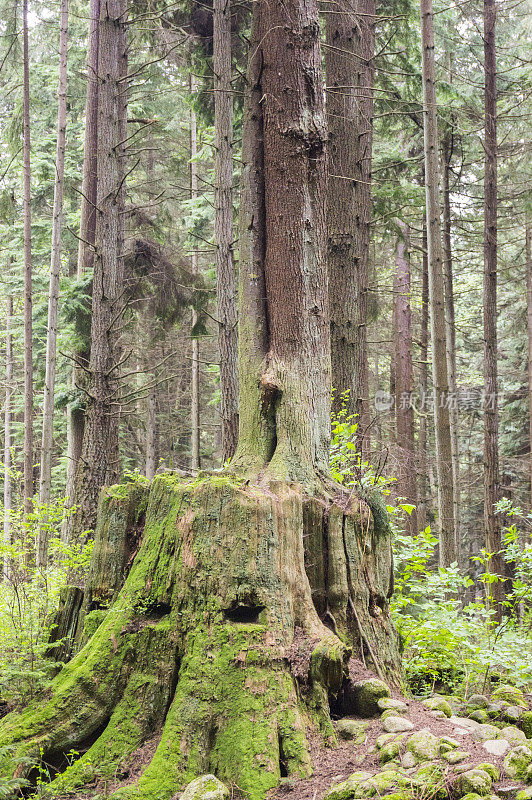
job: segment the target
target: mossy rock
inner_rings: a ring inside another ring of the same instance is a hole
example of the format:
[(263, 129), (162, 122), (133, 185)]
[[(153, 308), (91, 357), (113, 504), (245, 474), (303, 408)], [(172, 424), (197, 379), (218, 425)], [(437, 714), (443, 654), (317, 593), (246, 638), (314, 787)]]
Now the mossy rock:
[(489, 717), (485, 708), (479, 708), (474, 710), (470, 713), (468, 715), (469, 718), (472, 719), (480, 724), (486, 723)]
[(501, 719), (504, 721), (514, 725), (518, 724), (519, 721), (524, 711), (522, 707), (512, 705), (504, 708), (501, 713)]
[(481, 769), (475, 768), (461, 774), (456, 781), (455, 788), (458, 797), (462, 798), (471, 793), (479, 795), (483, 797), (489, 795), (491, 792), (492, 778), (487, 772)]
[(491, 702), (486, 708), (487, 714), (490, 719), (494, 719), (498, 717), (501, 713), (504, 707), (502, 703), (498, 702)]
[(433, 697), (423, 701), (423, 705), (433, 711), (439, 711), (445, 714), (446, 717), (451, 717), (453, 712), (451, 707), (448, 702), (444, 697), (438, 696)]
[(397, 716), (391, 716), (383, 720), (383, 727), (386, 732), (393, 733), (398, 733), (413, 730), (415, 726), (411, 721), (406, 718)]
[(391, 693), (390, 688), (382, 681), (375, 678), (363, 680), (356, 682), (353, 686), (353, 694), (355, 706), (358, 714), (363, 717), (372, 717), (378, 715), (380, 711), (378, 701), (383, 698), (391, 698)]
[(384, 712), (390, 710), (395, 710), (400, 714), (408, 712), (408, 705), (404, 701), (389, 697), (381, 697), (377, 702), (378, 709)]
[(226, 786), (217, 779), (214, 775), (208, 774), (199, 777), (189, 783), (181, 796), (181, 800), (228, 800), (230, 795), (229, 790)]
[(526, 740), (527, 738), (524, 732), (515, 726), (506, 726), (501, 729), (501, 737), (509, 742), (513, 745), (526, 744)]
[(519, 721), (519, 726), (523, 731), (528, 739), (532, 739), (532, 711), (523, 711)]
[(523, 789), (518, 792), (516, 796), (516, 800), (532, 800), (532, 787), (528, 787), (524, 789)]
[(486, 741), (492, 739), (496, 739), (500, 738), (500, 729), (490, 724), (481, 724), (472, 732), (473, 738), (479, 741)]
[(527, 745), (520, 745), (513, 748), (506, 756), (503, 762), (506, 773), (511, 778), (524, 780), (526, 775), (527, 769), (532, 760), (532, 751)]
[(385, 764), (392, 761), (399, 756), (403, 744), (406, 738), (405, 734), (394, 737), (391, 740), (387, 742), (381, 747), (379, 756), (381, 764)]
[(457, 740), (447, 736), (442, 736), (439, 741), (439, 750), (441, 754), (454, 750), (459, 748), (460, 744)]
[(478, 764), (476, 768), (481, 769), (488, 773), (493, 781), (497, 782), (500, 778), (500, 774), (499, 770), (496, 766), (489, 762), (483, 762)]
[(514, 686), (508, 685), (501, 685), (493, 692), (492, 697), (493, 700), (504, 701), (512, 706), (518, 706), (527, 709), (527, 705), (522, 691)]
[(353, 800), (356, 798), (370, 796), (376, 792), (368, 783), (373, 776), (368, 772), (358, 772), (353, 774), (346, 780), (332, 787), (328, 791), (322, 800)]
[(439, 741), (437, 737), (428, 730), (422, 730), (413, 734), (410, 738), (407, 744), (407, 750), (413, 754), (418, 761), (431, 761), (438, 757), (439, 753)]
[(468, 698), (467, 702), (467, 706), (472, 709), (486, 708), (489, 704), (489, 699), (485, 695), (479, 694), (473, 694)]
[(469, 793), (464, 796), (463, 796), (462, 800), (481, 800), (481, 795), (480, 795), (476, 793)]
[(347, 718), (341, 719), (337, 722), (337, 731), (338, 735), (341, 739), (350, 741), (355, 744), (361, 744), (365, 741), (366, 735), (366, 731), (369, 725), (367, 722)]
[(443, 754), (443, 758), (450, 764), (458, 764), (463, 761), (470, 757), (470, 753), (468, 751), (456, 750), (452, 750), (454, 751), (449, 751)]

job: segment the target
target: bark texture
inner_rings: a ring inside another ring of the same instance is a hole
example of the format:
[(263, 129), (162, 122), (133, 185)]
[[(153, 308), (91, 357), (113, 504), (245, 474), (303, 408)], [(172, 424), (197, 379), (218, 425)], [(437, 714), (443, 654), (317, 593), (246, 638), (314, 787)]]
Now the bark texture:
[[(64, 171), (67, 111), (67, 57), (68, 35), (68, 0), (61, 0), (60, 20), (58, 107), (56, 161), (52, 223), (51, 263), (49, 289), (45, 381), (43, 409), (39, 503), (47, 505), (50, 500), (53, 441), (53, 431), (58, 312), (59, 300), (59, 285), (61, 266), (61, 244), (63, 216)], [(36, 552), (36, 564), (40, 567), (45, 566), (47, 559), (49, 528), (47, 524), (39, 527)]]
[[(424, 215), (423, 220), (422, 247), (422, 286), (420, 332), (420, 387), (421, 395), (424, 399), (427, 395), (428, 381), (428, 332), (429, 310), (428, 263), (426, 219)], [(428, 483), (428, 454), (427, 450), (428, 430), (428, 423), (427, 409), (423, 407), (419, 416), (418, 441), (418, 501), (417, 518), (419, 529), (424, 530), (428, 523), (428, 499), (427, 495)]]
[(91, 347), (87, 393), (87, 408), (82, 451), (75, 478), (75, 498), (78, 510), (74, 518), (74, 532), (80, 535), (95, 528), (98, 498), (102, 486), (114, 483), (119, 475), (118, 448), (118, 431), (120, 404), (119, 391), (119, 334), (123, 303), (123, 183), (125, 178), (123, 145), (125, 139), (123, 122), (126, 87), (121, 80), (124, 73), (125, 0), (113, 0), (102, 6), (99, 19), (98, 114), (98, 185), (92, 301)]
[[(504, 563), (501, 552), (501, 526), (494, 507), (500, 498), (498, 439), (497, 333), (497, 102), (495, 37), (496, 15), (495, 0), (484, 0), (485, 117), (484, 149), (485, 153), (484, 199), (484, 273), (483, 296), (484, 320), (484, 514), (486, 537), (486, 549), (493, 555), (489, 570), (501, 576), (505, 574)], [(496, 582), (491, 587), (499, 618), (502, 613), (501, 602), (504, 596), (504, 586), (502, 582)]]
[[(4, 480), (3, 530), (4, 534), (4, 545), (8, 547), (12, 544), (12, 527), (11, 520), (12, 498), (12, 455), (11, 451), (12, 445), (12, 411), (13, 379), (13, 334), (12, 330), (13, 312), (13, 296), (9, 293), (6, 297), (5, 356), (5, 394), (4, 417), (4, 462), (3, 466)], [(9, 554), (5, 553), (3, 567), (4, 575), (8, 576), (10, 572), (10, 561)]]
[(233, 110), (231, 78), (231, 5), (229, 0), (213, 0), (213, 45), (215, 136), (214, 148), (215, 198), (214, 238), (216, 249), (215, 263), (216, 271), (218, 333), (220, 372), (222, 430), (222, 454), (224, 462), (235, 454), (238, 438), (238, 353), (236, 287), (233, 242)]
[[(199, 339), (193, 336), (192, 340), (191, 381), (191, 469), (199, 469), (200, 465), (200, 393), (199, 378), (200, 374), (199, 361)], [(197, 128), (195, 111), (192, 105), (190, 112), (190, 196), (192, 201), (196, 200), (198, 195), (198, 184), (196, 159), (197, 151)], [(194, 246), (191, 257), (191, 272), (195, 275), (198, 270), (198, 257), (197, 250)], [(192, 98), (197, 89), (195, 76), (191, 75), (189, 84)], [(192, 313), (192, 331), (197, 322), (197, 313), (193, 308)]]
[(452, 451), (449, 410), (449, 385), (448, 380), (441, 228), (441, 213), (439, 195), (438, 133), (437, 116), (434, 50), (434, 29), (432, 0), (421, 0), (422, 66), (425, 167), (430, 314), (431, 322), (432, 364), (436, 450), (440, 539), (440, 566), (447, 566), (457, 560), (454, 519), (452, 463)]
[(332, 385), (335, 391), (332, 407), (338, 412), (347, 395), (348, 410), (359, 415), (359, 438), (363, 451), (368, 449), (364, 437), (369, 425), (368, 376), (366, 337), (368, 294), (368, 274), (371, 210), (371, 168), (373, 125), (373, 90), (375, 35), (375, 0), (343, 0), (326, 14), (326, 41), (325, 58), (327, 85), (327, 116), (329, 132), (329, 179), (327, 201), (328, 236), (327, 251), (331, 328)]
[(532, 507), (532, 222), (527, 214), (526, 235), (525, 249), (526, 257), (527, 300), (527, 321), (528, 343), (528, 376), (529, 420), (529, 442), (530, 450), (529, 469), (530, 491), (530, 503)]

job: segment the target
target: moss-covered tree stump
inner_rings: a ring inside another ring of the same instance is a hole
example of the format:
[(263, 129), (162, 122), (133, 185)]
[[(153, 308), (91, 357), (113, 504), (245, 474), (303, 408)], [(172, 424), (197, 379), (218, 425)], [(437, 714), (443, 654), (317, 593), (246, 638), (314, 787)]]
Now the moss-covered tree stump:
[[(378, 647), (375, 629), (388, 638), (389, 667), (393, 667), (395, 640), (386, 610), (386, 596), (376, 596), (375, 561), (390, 549), (387, 537), (375, 538), (371, 513), (363, 526), (360, 500), (346, 510), (331, 500), (306, 498), (299, 484), (273, 483), (263, 487), (222, 475), (185, 479), (166, 474), (153, 480), (141, 545), (124, 585), (89, 641), (55, 678), (50, 697), (0, 722), (0, 745), (15, 745), (15, 755), (9, 762), (19, 775), (31, 772), (29, 762), (52, 764), (59, 771), (50, 791), (66, 792), (116, 774), (123, 760), (159, 729), (163, 734), (154, 756), (137, 783), (115, 793), (116, 797), (171, 798), (183, 783), (210, 771), (251, 798), (258, 800), (285, 775), (307, 775), (311, 772), (309, 734), (319, 734), (327, 743), (335, 743), (328, 705), (347, 680), (347, 664), (359, 625), (366, 625), (365, 636)], [(292, 674), (294, 633), (306, 644), (310, 656), (308, 674)], [(316, 530), (326, 531), (332, 524), (340, 541), (325, 553), (316, 543)], [(101, 535), (108, 536), (110, 523), (118, 524), (115, 503), (102, 503)], [(82, 756), (65, 769), (68, 752), (77, 750)], [(314, 596), (305, 568), (305, 541), (307, 569), (314, 582)], [(356, 601), (358, 623), (349, 614)], [(122, 495), (122, 507), (127, 514), (130, 505)]]

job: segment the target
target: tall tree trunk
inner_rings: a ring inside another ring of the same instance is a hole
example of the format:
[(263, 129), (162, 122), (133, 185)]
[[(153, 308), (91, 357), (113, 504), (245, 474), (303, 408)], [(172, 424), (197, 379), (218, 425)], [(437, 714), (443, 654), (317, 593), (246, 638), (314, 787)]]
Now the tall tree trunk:
[[(484, 139), (485, 161), (484, 192), (484, 279), (483, 298), (484, 320), (484, 517), (486, 537), (486, 549), (493, 555), (489, 570), (503, 577), (505, 571), (501, 550), (501, 528), (494, 507), (500, 497), (499, 474), (498, 433), (497, 337), (497, 129), (496, 125), (497, 105), (495, 36), (496, 16), (495, 0), (484, 0), (484, 55), (485, 77), (485, 134)], [(504, 586), (502, 582), (492, 584), (492, 593), (498, 617), (502, 615), (502, 602), (504, 595)]]
[[(200, 375), (199, 360), (199, 339), (193, 335), (192, 340), (191, 379), (191, 467), (195, 470), (200, 469), (200, 388), (199, 379)], [(191, 105), (190, 116), (190, 196), (192, 201), (196, 200), (198, 195), (198, 184), (196, 159), (197, 151), (197, 124), (195, 110)], [(196, 275), (198, 271), (198, 255), (196, 246), (194, 244), (191, 257), (191, 272)], [(193, 98), (197, 88), (195, 76), (191, 73), (189, 87)], [(195, 309), (192, 309), (192, 328), (193, 332), (198, 319)]]
[(448, 566), (457, 560), (457, 549), (455, 537), (452, 462), (452, 449), (450, 425), (444, 291), (439, 189), (438, 138), (434, 50), (434, 28), (432, 0), (421, 0), (422, 69), (426, 200), (428, 233), (429, 289), (431, 320), (432, 368), (434, 391), (434, 407), (440, 536), (439, 558), (441, 566)]
[(347, 409), (359, 415), (359, 444), (366, 454), (368, 450), (369, 404), (368, 397), (367, 328), (368, 275), (371, 209), (371, 172), (373, 125), (373, 91), (375, 35), (375, 0), (342, 0), (332, 11), (326, 12), (326, 44), (325, 57), (327, 84), (327, 109), (329, 132), (329, 184), (327, 202), (328, 234), (327, 248), (331, 326), (332, 383), (335, 391), (333, 409), (339, 410), (348, 391)]
[(529, 414), (529, 444), (530, 448), (529, 467), (530, 493), (530, 505), (532, 509), (532, 220), (527, 212), (526, 225), (526, 245), (525, 249), (526, 259), (527, 302), (527, 319), (528, 341), (528, 382)]
[[(6, 335), (5, 358), (5, 397), (4, 420), (4, 514), (3, 526), (4, 538), (4, 546), (9, 547), (12, 543), (12, 525), (11, 521), (12, 499), (12, 408), (13, 382), (13, 336), (12, 329), (13, 307), (13, 299), (10, 288), (6, 298), (6, 320), (5, 331)], [(11, 559), (8, 552), (4, 557), (4, 576), (8, 578), (11, 568)]]
[[(420, 391), (422, 399), (427, 397), (428, 381), (428, 332), (429, 310), (428, 265), (427, 235), (426, 218), (424, 214), (423, 219), (422, 250), (422, 282), (421, 305), (420, 344)], [(427, 495), (428, 477), (428, 454), (427, 450), (428, 430), (427, 408), (425, 404), (420, 410), (418, 437), (418, 461), (419, 465), (418, 478), (418, 506), (417, 515), (419, 528), (423, 530), (427, 527), (428, 513), (428, 499)]]
[[(310, 734), (332, 744), (336, 742), (329, 703), (337, 703), (354, 714), (362, 708), (347, 667), (352, 645), (374, 658), (376, 670), (397, 670), (398, 649), (388, 610), (392, 579), (391, 535), (383, 508), (373, 515), (366, 503), (346, 492), (340, 505), (332, 500), (326, 485), (330, 431), (330, 363), (326, 273), (325, 156), (326, 127), (322, 86), (319, 19), (316, 0), (260, 0), (254, 7), (243, 143), (243, 190), (240, 280), (240, 433), (237, 453), (225, 475), (158, 476), (149, 489), (136, 485), (102, 494), (98, 531), (86, 594), (99, 602), (101, 625), (80, 653), (56, 677), (47, 696), (28, 709), (0, 720), (0, 745), (14, 745), (13, 763), (27, 756), (17, 774), (29, 772), (28, 760), (60, 756), (90, 739), (89, 749), (64, 773), (57, 776), (52, 790), (62, 795), (104, 776), (112, 780), (120, 764), (160, 727), (163, 731), (154, 755), (137, 780), (117, 792), (123, 799), (170, 800), (190, 777), (212, 770), (252, 800), (263, 800), (284, 774), (295, 777), (311, 775)], [(308, 668), (301, 668), (304, 692), (291, 664), (290, 652), (309, 652)]]
[[(53, 211), (52, 220), (51, 265), (49, 287), (47, 338), (41, 457), (39, 502), (46, 505), (50, 502), (55, 383), (60, 272), (61, 268), (61, 246), (63, 215), (64, 172), (65, 154), (67, 102), (67, 74), (68, 0), (61, 0), (60, 19), (59, 71), (58, 102), (57, 143)], [(49, 526), (45, 524), (39, 527), (37, 543), (36, 562), (38, 567), (46, 566)]]
[[(395, 345), (395, 362), (396, 366), (395, 385), (396, 437), (398, 456), (398, 491), (410, 504), (417, 505), (417, 494), (414, 443), (414, 421), (412, 399), (412, 336), (410, 294), (410, 285), (411, 281), (409, 247), (409, 228), (404, 222), (396, 220), (401, 233), (397, 240), (395, 258), (396, 274), (394, 283), (397, 335)], [(406, 518), (406, 526), (412, 535), (417, 532), (416, 510)]]
[(87, 395), (87, 408), (82, 450), (76, 474), (75, 499), (78, 510), (74, 518), (74, 532), (80, 535), (95, 528), (98, 498), (102, 486), (115, 483), (119, 475), (118, 433), (120, 404), (119, 393), (119, 334), (122, 318), (123, 292), (123, 185), (125, 176), (124, 161), (124, 100), (127, 92), (124, 77), (126, 0), (108, 0), (100, 9), (99, 27), (98, 100), (98, 153), (97, 168), (98, 182), (92, 301), (91, 346)]
[(145, 474), (147, 478), (151, 480), (155, 475), (157, 469), (158, 453), (158, 439), (159, 441), (157, 418), (157, 391), (155, 386), (152, 386), (149, 391), (148, 398), (146, 433), (146, 451)]
[[(23, 0), (22, 12), (23, 32), (23, 195), (24, 217), (24, 512), (26, 520), (33, 510), (34, 481), (33, 476), (33, 348), (32, 323), (32, 253), (31, 230), (31, 174), (30, 151), (30, 109), (28, 14), (28, 0)], [(29, 554), (33, 549), (33, 544), (26, 540), (25, 545)]]
[(213, 33), (215, 140), (214, 170), (215, 174), (215, 204), (214, 237), (216, 252), (215, 262), (216, 270), (218, 332), (220, 371), (223, 462), (234, 455), (238, 440), (238, 354), (236, 288), (233, 248), (233, 201), (232, 196), (233, 174), (233, 108), (231, 78), (231, 0), (213, 0)]
[(461, 527), (460, 523), (461, 509), (459, 433), (459, 424), (457, 392), (456, 343), (452, 253), (451, 236), (450, 176), (453, 144), (452, 128), (443, 139), (443, 179), (442, 183), (443, 221), (442, 241), (443, 247), (445, 311), (449, 397), (450, 428), (451, 434), (452, 458), (453, 492), (455, 535), (457, 550), (457, 556), (460, 562), (461, 548)]
[[(90, 0), (89, 11), (89, 28), (87, 62), (87, 83), (85, 117), (85, 130), (79, 242), (78, 246), (77, 273), (78, 281), (93, 267), (96, 223), (97, 179), (97, 156), (98, 138), (97, 134), (98, 116), (98, 64), (100, 0)], [(63, 520), (61, 535), (64, 542), (70, 538), (73, 522), (69, 509), (73, 503), (75, 488), (75, 478), (82, 447), (85, 421), (85, 412), (78, 402), (72, 402), (67, 406), (67, 473), (66, 480), (67, 512)], [(70, 382), (71, 391), (75, 393), (78, 386), (84, 386), (85, 374), (81, 367), (74, 365)], [(84, 366), (88, 366), (89, 349), (75, 355)]]

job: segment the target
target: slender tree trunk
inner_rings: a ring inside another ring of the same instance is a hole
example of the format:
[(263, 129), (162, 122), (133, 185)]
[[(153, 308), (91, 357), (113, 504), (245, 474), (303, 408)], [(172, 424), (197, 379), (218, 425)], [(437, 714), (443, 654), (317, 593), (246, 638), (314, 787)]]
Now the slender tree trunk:
[(429, 289), (431, 320), (432, 366), (434, 393), (434, 406), (439, 517), (440, 525), (440, 566), (447, 566), (457, 560), (457, 549), (455, 537), (452, 462), (452, 449), (450, 425), (444, 291), (439, 189), (438, 138), (434, 50), (434, 30), (432, 0), (421, 0), (422, 68), (426, 199), (428, 230)]
[(444, 137), (443, 146), (443, 179), (442, 184), (443, 218), (442, 243), (443, 247), (445, 311), (449, 397), (450, 428), (451, 434), (453, 489), (455, 535), (458, 559), (460, 560), (461, 546), (461, 527), (460, 523), (461, 511), (459, 425), (457, 394), (457, 381), (455, 319), (451, 233), (450, 178), (453, 138), (452, 131)]
[(123, 219), (124, 149), (124, 103), (126, 92), (124, 77), (126, 0), (108, 0), (100, 9), (99, 54), (97, 200), (91, 334), (87, 408), (82, 450), (76, 474), (75, 499), (78, 510), (74, 518), (74, 532), (80, 536), (95, 528), (98, 498), (102, 486), (116, 482), (119, 472), (118, 428), (120, 407), (119, 390), (119, 336), (123, 307)]
[[(196, 470), (200, 468), (200, 390), (199, 379), (200, 375), (199, 360), (199, 339), (193, 335), (192, 340), (191, 379), (191, 467)], [(193, 201), (197, 199), (198, 193), (198, 184), (196, 158), (197, 152), (197, 127), (196, 116), (193, 106), (191, 106), (190, 117), (190, 196)], [(198, 271), (198, 258), (197, 249), (194, 245), (191, 257), (191, 272), (196, 275)], [(197, 89), (195, 76), (191, 74), (189, 85), (192, 98)], [(197, 323), (197, 313), (193, 308), (192, 313), (192, 331)]]
[[(9, 292), (6, 297), (6, 336), (5, 359), (5, 397), (4, 420), (4, 518), (3, 522), (4, 540), (4, 545), (8, 547), (12, 544), (12, 526), (11, 521), (12, 499), (12, 406), (13, 384), (13, 336), (12, 329), (13, 307), (13, 297)], [(6, 552), (3, 568), (5, 577), (9, 577), (11, 566), (10, 556)]]
[(217, 313), (219, 324), (218, 340), (219, 344), (222, 428), (222, 446), (223, 462), (233, 456), (238, 442), (238, 354), (236, 288), (233, 248), (233, 201), (232, 197), (233, 175), (233, 108), (231, 78), (231, 0), (214, 0), (213, 15), (214, 102), (215, 114), (215, 204), (214, 237), (216, 248), (216, 259)]
[(528, 386), (529, 408), (529, 437), (530, 449), (529, 468), (530, 490), (530, 506), (532, 509), (532, 221), (527, 213), (526, 230), (526, 269), (527, 291), (527, 319), (528, 341)]
[[(496, 16), (495, 0), (484, 0), (485, 112), (485, 135), (484, 139), (485, 161), (484, 194), (484, 281), (483, 298), (484, 320), (484, 515), (486, 538), (486, 547), (489, 553), (493, 553), (490, 569), (493, 573), (503, 576), (505, 571), (501, 550), (501, 528), (494, 507), (500, 497), (499, 474), (498, 433), (497, 337), (497, 130), (496, 126), (497, 104), (495, 36)], [(504, 586), (502, 582), (492, 584), (492, 592), (498, 617), (502, 614), (501, 602), (504, 596)]]
[[(68, 0), (61, 0), (60, 20), (59, 74), (58, 97), (57, 145), (52, 226), (51, 261), (49, 291), (46, 360), (41, 455), (39, 502), (46, 505), (50, 502), (55, 383), (59, 289), (61, 262), (61, 246), (63, 215), (64, 172), (65, 154), (67, 103), (67, 74)], [(36, 563), (39, 568), (46, 565), (48, 542), (48, 524), (39, 527), (37, 544)]]
[(155, 385), (149, 389), (148, 400), (146, 434), (146, 453), (145, 474), (147, 478), (151, 480), (155, 475), (157, 468), (159, 435), (157, 420), (157, 391)]
[(333, 409), (340, 410), (347, 391), (347, 406), (350, 412), (359, 415), (359, 445), (366, 455), (369, 448), (368, 434), (369, 416), (367, 348), (367, 314), (371, 205), (371, 174), (373, 123), (373, 91), (375, 35), (375, 0), (342, 0), (326, 15), (326, 45), (325, 56), (327, 83), (327, 109), (329, 133), (329, 184), (327, 201), (328, 233), (327, 247), (331, 325), (332, 382), (335, 391)]
[[(23, 0), (22, 14), (23, 30), (23, 188), (24, 224), (24, 513), (26, 518), (30, 515), (33, 509), (34, 480), (33, 475), (33, 348), (32, 325), (32, 253), (31, 230), (31, 174), (30, 151), (30, 109), (28, 14), (28, 0)], [(29, 554), (33, 549), (33, 544), (26, 540), (25, 544)]]
[[(426, 218), (424, 214), (423, 219), (422, 254), (422, 283), (421, 306), (420, 345), (420, 393), (422, 398), (427, 398), (428, 380), (428, 332), (429, 310), (428, 263)], [(428, 499), (427, 495), (428, 477), (428, 461), (427, 442), (428, 425), (427, 408), (424, 404), (420, 411), (418, 437), (418, 461), (419, 465), (418, 478), (418, 525), (421, 530), (426, 529), (428, 517)]]
[[(398, 491), (410, 504), (417, 505), (417, 496), (414, 441), (414, 421), (412, 399), (412, 337), (410, 291), (411, 282), (409, 248), (409, 229), (405, 223), (397, 220), (401, 233), (397, 240), (395, 257), (396, 275), (394, 283), (394, 293), (396, 308), (396, 319), (397, 331), (395, 355), (396, 372), (395, 385), (396, 431), (398, 458), (398, 474), (399, 480)], [(406, 519), (406, 525), (411, 534), (417, 533), (417, 517), (415, 509)]]
[[(80, 225), (77, 266), (77, 277), (79, 281), (93, 266), (96, 223), (97, 180), (98, 68), (100, 0), (90, 0), (89, 11), (89, 29), (87, 63), (87, 84), (85, 118), (85, 130)], [(80, 407), (79, 402), (72, 402), (67, 406), (67, 472), (66, 481), (67, 511), (73, 503), (75, 488), (75, 477), (80, 456), (84, 432), (85, 418), (84, 408)], [(74, 366), (70, 383), (70, 390), (75, 393), (78, 386), (84, 386), (85, 373), (80, 367)], [(63, 541), (68, 541), (72, 531), (73, 518), (67, 513), (64, 517), (61, 534)], [(88, 367), (89, 349), (76, 355), (79, 361)]]

